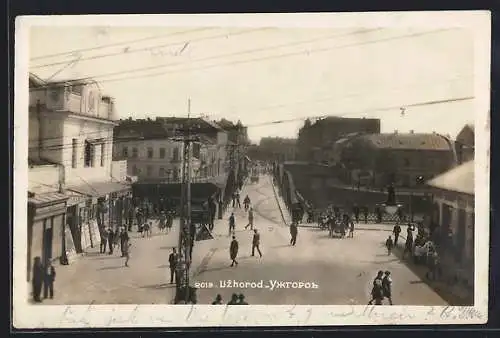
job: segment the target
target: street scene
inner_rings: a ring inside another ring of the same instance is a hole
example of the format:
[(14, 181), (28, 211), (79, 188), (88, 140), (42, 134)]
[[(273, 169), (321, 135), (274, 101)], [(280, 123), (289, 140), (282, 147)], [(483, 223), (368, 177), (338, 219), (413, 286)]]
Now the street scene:
[[(35, 27), (30, 34), (28, 208), (26, 275), (30, 303), (40, 305), (127, 304), (299, 305), (474, 305), (474, 262), (475, 214), (474, 165), (475, 145), (472, 40), (460, 29), (313, 29), (201, 27), (195, 28)], [(60, 38), (48, 45), (54, 35)]]

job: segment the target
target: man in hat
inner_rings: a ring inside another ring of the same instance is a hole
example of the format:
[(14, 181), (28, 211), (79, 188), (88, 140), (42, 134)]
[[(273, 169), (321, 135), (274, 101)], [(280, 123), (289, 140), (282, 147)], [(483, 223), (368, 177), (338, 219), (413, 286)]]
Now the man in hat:
[(238, 295), (234, 293), (233, 293), (231, 297), (231, 300), (226, 304), (229, 305), (238, 305)]

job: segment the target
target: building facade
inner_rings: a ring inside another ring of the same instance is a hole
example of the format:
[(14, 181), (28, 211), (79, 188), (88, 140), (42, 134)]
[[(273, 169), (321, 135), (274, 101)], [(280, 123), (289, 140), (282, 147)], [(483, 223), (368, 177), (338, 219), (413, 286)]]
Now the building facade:
[(395, 132), (391, 134), (363, 134), (340, 140), (334, 148), (336, 153), (336, 159), (347, 175), (342, 176), (350, 184), (358, 184), (365, 187), (377, 189), (385, 187), (390, 184), (400, 187), (409, 188), (419, 186), (422, 180), (428, 180), (452, 168), (456, 163), (452, 142), (447, 138), (437, 134), (419, 134), (413, 133), (403, 134)]
[(474, 154), (475, 136), (474, 125), (470, 124), (466, 124), (458, 134), (455, 141), (456, 151), (459, 164), (465, 163), (474, 159)]
[(329, 163), (331, 155), (330, 153), (334, 143), (346, 135), (354, 133), (364, 133), (373, 134), (380, 133), (380, 119), (354, 118), (329, 117), (317, 120), (313, 123), (309, 119), (305, 121), (304, 126), (300, 129), (297, 141), (298, 151), (298, 160), (303, 161)]
[[(98, 84), (93, 81), (44, 82), (30, 73), (29, 136), (29, 158), (33, 165), (29, 178), (46, 184), (45, 175), (35, 174), (37, 163), (49, 163), (58, 168), (58, 190), (67, 196), (65, 223), (62, 235), (70, 232), (76, 253), (84, 252), (88, 247), (97, 245), (100, 241), (100, 233), (105, 226), (117, 227), (121, 225), (131, 190), (130, 186), (112, 176), (113, 129), (115, 125), (116, 115), (113, 99), (102, 94)], [(65, 255), (74, 249), (66, 247), (62, 255)], [(38, 195), (34, 192), (34, 199)]]
[(290, 161), (297, 161), (297, 139), (291, 139), (275, 137), (267, 137), (261, 139), (259, 145), (253, 146), (249, 148), (248, 155), (252, 160), (255, 160), (271, 162), (277, 161), (281, 162)]
[(449, 254), (460, 267), (462, 271), (461, 277), (466, 280), (469, 285), (474, 286), (474, 255), (475, 213), (474, 166), (474, 160), (462, 164), (436, 177), (427, 183), (433, 190), (434, 213), (431, 216), (433, 223), (437, 225), (439, 237), (440, 246), (445, 254)]

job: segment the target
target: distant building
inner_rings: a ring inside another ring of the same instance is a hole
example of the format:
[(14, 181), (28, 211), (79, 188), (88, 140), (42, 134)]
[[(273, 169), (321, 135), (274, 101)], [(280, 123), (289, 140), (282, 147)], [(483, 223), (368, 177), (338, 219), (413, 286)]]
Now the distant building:
[(289, 161), (295, 161), (297, 158), (297, 139), (291, 139), (275, 137), (267, 137), (261, 139), (259, 145), (256, 145), (250, 148), (249, 153), (250, 158), (252, 159), (263, 161), (278, 161), (282, 162)]
[[(122, 177), (113, 177), (113, 169), (116, 164), (112, 162), (113, 130), (117, 116), (112, 98), (103, 94), (97, 82), (91, 80), (47, 82), (40, 79), (35, 74), (30, 74), (29, 81), (29, 193), (28, 208), (30, 212), (28, 237), (30, 256), (41, 256), (45, 262), (61, 257), (66, 259), (70, 251), (82, 252), (100, 241), (99, 228), (106, 226), (120, 226), (123, 221), (123, 214), (128, 205), (131, 189)], [(66, 197), (64, 213), (48, 215), (40, 218), (40, 212), (52, 204), (62, 204), (53, 198)]]
[(459, 164), (467, 162), (474, 159), (475, 139), (475, 133), (473, 124), (466, 124), (458, 134), (456, 138), (455, 143), (457, 158)]
[(373, 134), (380, 133), (380, 119), (356, 118), (327, 117), (313, 123), (309, 120), (306, 121), (303, 127), (299, 130), (299, 134), (297, 142), (298, 150), (298, 159), (303, 161), (328, 163), (331, 156), (330, 153), (334, 143), (346, 135), (354, 133), (366, 133)]
[(441, 247), (449, 253), (459, 265), (463, 271), (462, 276), (472, 287), (474, 284), (474, 251), (475, 217), (475, 195), (474, 172), (474, 161), (468, 161), (434, 178), (426, 183), (433, 188), (434, 213), (431, 217), (434, 223), (438, 226), (437, 230), (440, 235)]
[[(181, 183), (182, 173), (183, 144), (180, 137), (184, 130), (188, 128), (187, 119), (183, 118), (168, 117), (167, 118), (128, 120), (122, 120), (119, 125), (115, 127), (115, 137), (114, 158), (126, 160), (128, 164), (129, 175), (137, 176), (139, 181), (174, 183)], [(223, 175), (227, 170), (225, 166), (225, 148), (227, 140), (226, 133), (216, 124), (200, 119), (196, 119), (196, 128), (193, 127), (193, 134), (198, 136), (199, 141), (192, 144), (191, 153), (191, 176), (194, 182)], [(203, 133), (199, 133), (199, 128), (203, 128)]]
[(413, 133), (403, 134), (395, 132), (391, 134), (373, 134), (359, 135), (346, 139), (339, 140), (335, 149), (338, 154), (337, 161), (349, 174), (347, 178), (353, 183), (360, 182), (360, 185), (376, 188), (381, 188), (391, 184), (402, 187), (413, 187), (419, 184), (419, 177), (425, 181), (452, 168), (456, 164), (452, 142), (445, 137), (437, 134), (419, 134)]

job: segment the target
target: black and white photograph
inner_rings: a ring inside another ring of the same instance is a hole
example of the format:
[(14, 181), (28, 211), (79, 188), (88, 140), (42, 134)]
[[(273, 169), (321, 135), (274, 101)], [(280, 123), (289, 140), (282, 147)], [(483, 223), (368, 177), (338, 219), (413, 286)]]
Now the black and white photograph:
[(172, 15), (19, 17), (16, 23), (14, 229), (14, 322), (18, 327), (219, 326), (480, 323), (487, 322), (489, 226), (489, 130), (490, 16), (486, 11), (454, 12)]

